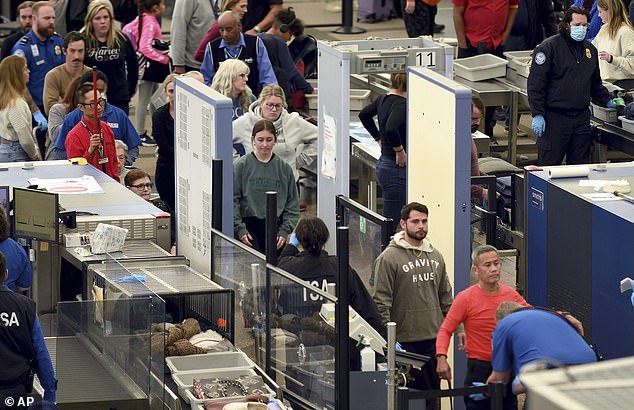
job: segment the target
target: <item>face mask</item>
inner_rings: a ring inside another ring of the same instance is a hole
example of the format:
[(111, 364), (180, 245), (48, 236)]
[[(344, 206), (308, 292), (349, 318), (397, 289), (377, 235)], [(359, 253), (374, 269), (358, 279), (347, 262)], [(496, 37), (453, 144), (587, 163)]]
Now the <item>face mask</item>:
[(584, 40), (586, 36), (587, 31), (587, 27), (585, 26), (571, 26), (571, 28), (570, 35), (573, 40), (580, 42)]
[(472, 134), (476, 132), (477, 130), (478, 132), (479, 126), (477, 125), (471, 125), (471, 132)]

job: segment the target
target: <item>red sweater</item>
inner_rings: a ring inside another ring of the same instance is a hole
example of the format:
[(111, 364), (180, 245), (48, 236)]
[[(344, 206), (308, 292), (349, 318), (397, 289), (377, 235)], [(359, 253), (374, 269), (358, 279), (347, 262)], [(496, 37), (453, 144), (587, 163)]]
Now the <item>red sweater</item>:
[(467, 337), (467, 357), (490, 362), (492, 358), (492, 333), (496, 326), (495, 317), (495, 312), (500, 303), (507, 301), (517, 302), (527, 307), (531, 307), (514, 289), (499, 283), (499, 291), (494, 294), (489, 294), (484, 291), (476, 284), (461, 292), (457, 295), (439, 330), (436, 342), (436, 354), (447, 354), (450, 338), (460, 323), (464, 323)]
[[(103, 171), (118, 182), (120, 182), (118, 174), (118, 156), (117, 158), (113, 130), (104, 122), (100, 121), (100, 125), (103, 138), (103, 144), (104, 148), (103, 157), (109, 160), (104, 164), (100, 164), (100, 156), (97, 148), (92, 155), (89, 154), (88, 149), (90, 145), (90, 134), (80, 121), (68, 134), (65, 143), (68, 158), (84, 157), (88, 163), (92, 165), (99, 170)], [(90, 122), (82, 115), (82, 120), (90, 130), (95, 130), (94, 124)]]

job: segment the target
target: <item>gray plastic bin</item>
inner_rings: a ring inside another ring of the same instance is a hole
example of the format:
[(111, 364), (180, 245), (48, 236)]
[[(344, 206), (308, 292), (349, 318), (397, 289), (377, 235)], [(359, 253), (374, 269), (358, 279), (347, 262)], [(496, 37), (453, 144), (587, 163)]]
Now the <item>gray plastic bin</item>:
[(454, 60), (454, 71), (456, 76), (472, 81), (481, 81), (499, 77), (504, 77), (506, 74), (506, 69), (507, 61), (491, 54), (484, 54), (476, 56)]
[(510, 68), (515, 71), (521, 76), (527, 78), (530, 72), (530, 68), (532, 63), (532, 50), (527, 50), (523, 51), (518, 51), (504, 52), (503, 55), (507, 58), (508, 62)]
[(186, 372), (208, 370), (234, 368), (232, 369), (243, 368), (252, 368), (253, 364), (244, 352), (219, 352), (213, 353), (185, 356), (167, 357), (165, 360), (168, 367), (172, 373)]
[(618, 123), (618, 116), (616, 108), (610, 108), (602, 107), (591, 102), (591, 108), (592, 116), (597, 119), (610, 123)]
[(185, 402), (190, 403), (190, 397), (185, 393), (193, 388), (193, 380), (220, 378), (236, 378), (240, 376), (253, 376), (257, 374), (254, 369), (217, 369), (219, 370), (201, 371), (197, 371), (176, 373), (171, 376), (177, 386), (179, 395)]

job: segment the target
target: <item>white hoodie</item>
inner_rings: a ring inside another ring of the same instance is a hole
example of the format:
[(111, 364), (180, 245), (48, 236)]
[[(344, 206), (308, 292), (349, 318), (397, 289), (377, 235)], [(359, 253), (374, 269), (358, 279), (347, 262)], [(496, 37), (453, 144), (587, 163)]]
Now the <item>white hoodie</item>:
[[(317, 127), (305, 120), (297, 112), (289, 113), (284, 109), (278, 119), (273, 122), (278, 134), (277, 142), (273, 152), (284, 160), (292, 167), (296, 181), (299, 177), (298, 170), (303, 167), (316, 173), (317, 145)], [(248, 112), (233, 121), (233, 144), (242, 144), (247, 154), (253, 150), (251, 140), (252, 129), (255, 123), (262, 119), (260, 103), (256, 100), (249, 108)]]

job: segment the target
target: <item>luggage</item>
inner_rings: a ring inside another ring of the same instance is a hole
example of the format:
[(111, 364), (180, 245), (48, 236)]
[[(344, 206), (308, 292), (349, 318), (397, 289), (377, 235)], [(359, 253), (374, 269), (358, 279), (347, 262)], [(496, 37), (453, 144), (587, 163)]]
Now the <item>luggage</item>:
[(394, 0), (358, 0), (358, 8), (357, 21), (374, 22), (389, 19), (391, 18), (394, 7)]

